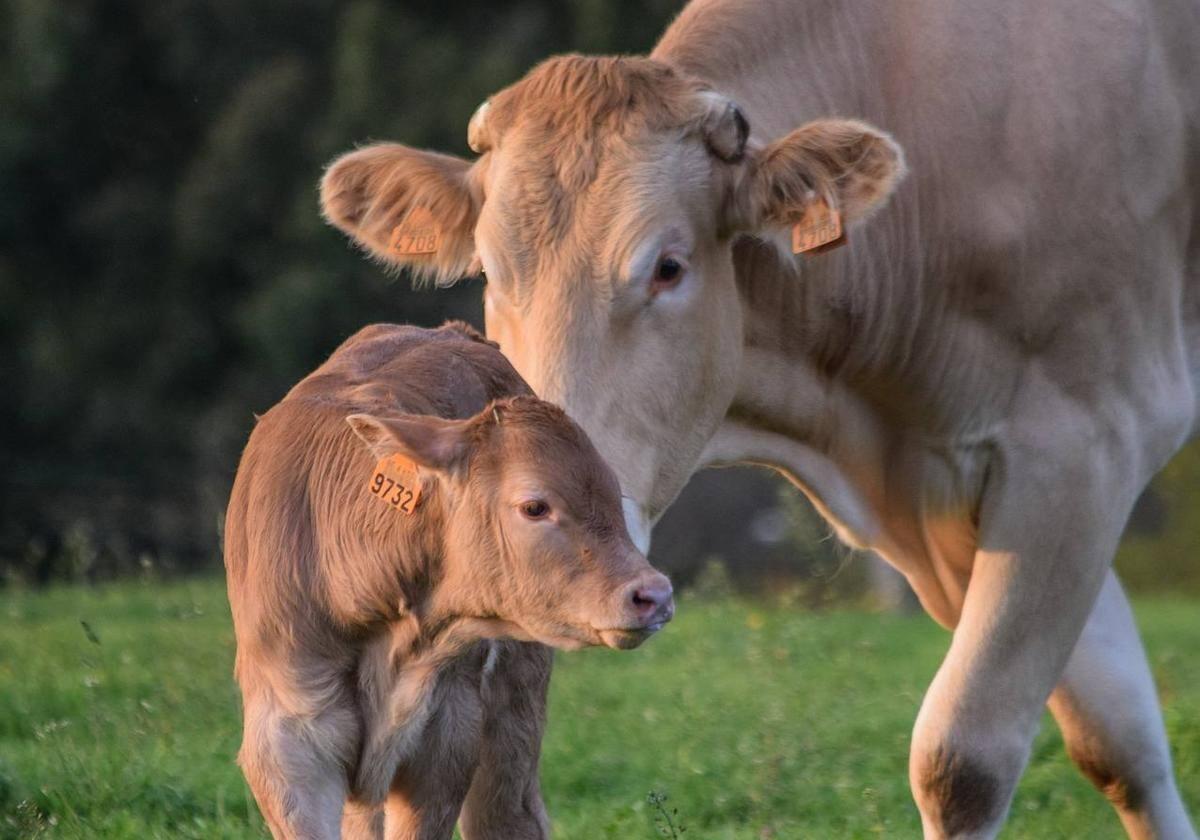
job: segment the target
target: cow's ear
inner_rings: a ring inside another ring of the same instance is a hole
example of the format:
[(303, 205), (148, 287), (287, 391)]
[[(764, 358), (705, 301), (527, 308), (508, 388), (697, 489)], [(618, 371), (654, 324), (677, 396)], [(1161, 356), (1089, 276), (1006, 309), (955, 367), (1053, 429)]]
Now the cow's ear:
[(749, 157), (736, 204), (741, 228), (750, 232), (785, 228), (803, 222), (807, 215), (832, 209), (848, 224), (863, 219), (883, 204), (904, 174), (905, 168), (901, 147), (886, 134), (862, 122), (851, 120), (827, 119), (812, 122), (753, 152)]
[(469, 459), (470, 435), (467, 421), (450, 420), (428, 415), (406, 415), (383, 417), (366, 414), (352, 414), (345, 419), (378, 460), (395, 455), (402, 455), (423, 468), (440, 472), (454, 472), (464, 467)]
[(354, 151), (335, 160), (328, 168), (321, 183), (321, 203), (324, 217), (384, 263), (411, 268), (418, 278), (432, 279), (439, 284), (452, 283), (469, 273), (474, 259), (473, 231), (481, 201), (472, 187), (471, 164), (463, 159), (393, 144), (378, 144)]

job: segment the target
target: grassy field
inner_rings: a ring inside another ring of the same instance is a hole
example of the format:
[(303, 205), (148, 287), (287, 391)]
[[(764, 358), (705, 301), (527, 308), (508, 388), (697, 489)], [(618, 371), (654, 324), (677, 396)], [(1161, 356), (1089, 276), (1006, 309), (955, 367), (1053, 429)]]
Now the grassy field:
[[(663, 794), (692, 839), (918, 837), (919, 821), (906, 786), (906, 756), (911, 722), (949, 637), (924, 618), (851, 613), (814, 614), (731, 601), (712, 603), (683, 600), (677, 621), (642, 650), (629, 653), (594, 651), (558, 656), (543, 764), (544, 789), (558, 838), (645, 840), (658, 836), (648, 792)], [(0, 837), (133, 838), (233, 838), (266, 836), (233, 760), (239, 738), (238, 698), (231, 680), (232, 631), (220, 581), (0, 593)], [(1141, 602), (1138, 611), (1163, 696), (1180, 779), (1194, 814), (1200, 812), (1200, 604), (1185, 601)], [(1072, 771), (1048, 719), (1016, 799), (1006, 838), (1114, 838), (1123, 836), (1106, 802)]]

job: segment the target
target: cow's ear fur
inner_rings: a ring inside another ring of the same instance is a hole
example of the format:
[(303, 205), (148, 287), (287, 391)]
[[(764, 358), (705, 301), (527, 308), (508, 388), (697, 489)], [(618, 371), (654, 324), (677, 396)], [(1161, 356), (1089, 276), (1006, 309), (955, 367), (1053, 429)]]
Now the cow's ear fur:
[(902, 150), (888, 135), (864, 123), (852, 120), (826, 119), (808, 123), (776, 141), (756, 150), (748, 157), (745, 175), (740, 185), (736, 203), (740, 227), (751, 232), (789, 227), (800, 221), (814, 202), (822, 199), (840, 212), (845, 223), (852, 223), (868, 216), (885, 202), (905, 172)]
[(367, 445), (377, 460), (399, 454), (427, 469), (440, 472), (452, 473), (464, 468), (468, 460), (471, 438), (467, 421), (448, 420), (430, 415), (406, 415), (383, 417), (366, 414), (351, 414), (346, 419), (356, 435)]
[[(472, 187), (469, 162), (456, 157), (413, 149), (397, 144), (377, 144), (351, 152), (335, 160), (328, 168), (321, 182), (321, 201), (323, 216), (378, 259), (392, 266), (409, 267), (419, 279), (431, 279), (439, 285), (448, 285), (468, 274), (475, 259), (473, 232), (481, 202)], [(428, 211), (436, 225), (437, 247), (433, 253), (403, 254), (395, 246), (394, 234), (416, 208)]]

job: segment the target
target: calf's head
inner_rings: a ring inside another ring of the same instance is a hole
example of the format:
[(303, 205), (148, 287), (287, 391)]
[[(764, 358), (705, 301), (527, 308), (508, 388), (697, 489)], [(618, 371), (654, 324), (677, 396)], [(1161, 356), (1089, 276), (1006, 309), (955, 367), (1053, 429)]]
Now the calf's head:
[(442, 557), (434, 573), (437, 602), (451, 616), (487, 620), (508, 635), (566, 648), (600, 644), (615, 648), (633, 648), (671, 619), (674, 609), (669, 579), (654, 570), (633, 544), (624, 525), (617, 480), (584, 433), (560, 408), (532, 397), (519, 397), (494, 404), (472, 419), (455, 421), (426, 416), (380, 417), (358, 414), (347, 420), (377, 458), (399, 455), (414, 462), (425, 480), (434, 482), (444, 528)]
[(620, 478), (632, 532), (643, 534), (683, 486), (733, 399), (742, 355), (743, 316), (732, 261), (732, 242), (743, 233), (783, 243), (790, 228), (836, 211), (845, 225), (862, 219), (886, 199), (903, 170), (900, 150), (889, 137), (860, 121), (820, 119), (768, 143), (758, 141), (738, 105), (703, 84), (654, 59), (565, 56), (549, 60), (483, 105), (469, 125), (469, 144), (481, 156), (473, 162), (390, 144), (367, 147), (340, 158), (328, 169), (321, 188), (324, 215), (379, 259), (444, 283), (483, 270), (486, 274), (485, 311), (488, 331), (539, 396), (561, 405), (581, 423)]

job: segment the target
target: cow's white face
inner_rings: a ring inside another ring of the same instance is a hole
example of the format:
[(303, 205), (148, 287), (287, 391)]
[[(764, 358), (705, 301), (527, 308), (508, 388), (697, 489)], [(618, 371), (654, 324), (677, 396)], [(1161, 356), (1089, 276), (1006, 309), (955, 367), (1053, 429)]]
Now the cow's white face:
[[(743, 115), (729, 100), (649, 59), (599, 59), (574, 56), (550, 60), (498, 96), (471, 121), (471, 145), (483, 154), (475, 163), (391, 145), (368, 147), (335, 161), (321, 186), (325, 216), (381, 258), (448, 281), (480, 268), (486, 273), (485, 314), (488, 331), (539, 395), (560, 404), (582, 425), (620, 479), (631, 533), (645, 545), (650, 525), (683, 487), (734, 397), (742, 353), (742, 313), (732, 265), (732, 242), (741, 233), (781, 238), (792, 225), (833, 206), (847, 223), (866, 215), (887, 197), (903, 169), (899, 150), (888, 137), (861, 123), (842, 120), (815, 121), (764, 147), (753, 142)], [(415, 254), (404, 244), (414, 207), (436, 220), (436, 249)]]
[(650, 525), (682, 488), (733, 397), (741, 356), (741, 313), (731, 260), (730, 233), (720, 229), (720, 195), (711, 173), (716, 162), (699, 139), (660, 138), (607, 156), (599, 164), (592, 189), (575, 201), (572, 224), (554, 241), (541, 244), (522, 235), (535, 228), (519, 219), (540, 209), (527, 198), (527, 186), (536, 175), (504, 149), (492, 161), (474, 241), (486, 276), (485, 311), (487, 331), (539, 395), (564, 407), (584, 428), (620, 478), (631, 531), (646, 547)]

